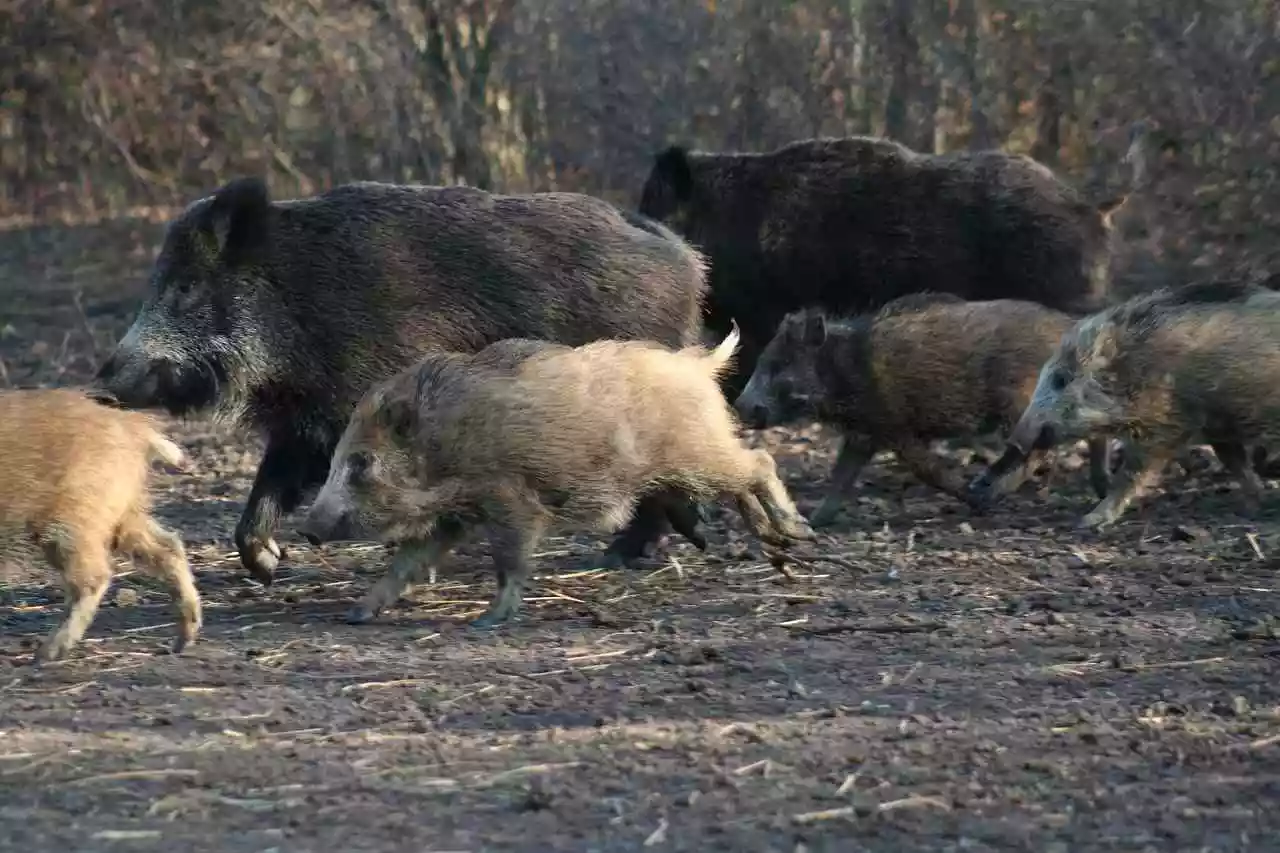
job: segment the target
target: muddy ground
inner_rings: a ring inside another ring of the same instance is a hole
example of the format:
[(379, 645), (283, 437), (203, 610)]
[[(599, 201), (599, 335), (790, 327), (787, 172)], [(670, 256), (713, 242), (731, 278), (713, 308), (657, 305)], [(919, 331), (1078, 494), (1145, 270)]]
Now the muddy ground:
[[(1072, 522), (1091, 506), (1083, 470), (1062, 470), (1050, 495), (1029, 488), (984, 518), (911, 482), (890, 457), (873, 465), (860, 501), (833, 531), (780, 566), (747, 537), (737, 516), (722, 509), (708, 556), (678, 539), (667, 558), (637, 571), (593, 571), (600, 541), (582, 537), (549, 541), (521, 623), (486, 634), (465, 627), (493, 590), (481, 544), (369, 626), (346, 626), (341, 615), (386, 563), (380, 547), (312, 549), (287, 534), (288, 559), (270, 590), (246, 580), (232, 552), (231, 533), (259, 456), (254, 439), (194, 422), (173, 427), (199, 473), (158, 478), (159, 516), (184, 533), (207, 610), (203, 639), (184, 656), (160, 655), (173, 627), (167, 592), (127, 568), (73, 659), (37, 672), (30, 664), (32, 648), (60, 617), (60, 591), (41, 571), (0, 580), (0, 847), (7, 849), (247, 851), (1031, 851), (1274, 850), (1280, 837), (1280, 600), (1274, 555), (1280, 555), (1280, 494), (1255, 521), (1236, 516), (1235, 487), (1209, 463), (1103, 535), (1075, 533)], [(0, 239), (0, 351), (8, 383), (81, 381), (130, 321), (158, 230), (142, 222), (7, 235)], [(834, 450), (824, 433), (779, 431), (759, 437), (776, 451), (803, 511), (815, 507)]]

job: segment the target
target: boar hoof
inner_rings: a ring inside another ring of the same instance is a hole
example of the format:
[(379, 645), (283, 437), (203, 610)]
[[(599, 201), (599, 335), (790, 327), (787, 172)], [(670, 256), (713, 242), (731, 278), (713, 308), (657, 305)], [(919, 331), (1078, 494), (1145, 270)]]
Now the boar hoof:
[(363, 624), (367, 624), (373, 621), (378, 614), (379, 611), (362, 603), (354, 606), (347, 612), (346, 619), (347, 624), (356, 625)]
[(838, 503), (829, 503), (824, 501), (810, 517), (807, 523), (813, 527), (826, 527), (833, 523), (839, 513), (841, 508)]
[(256, 538), (251, 538), (246, 540), (240, 550), (241, 562), (252, 578), (265, 586), (269, 586), (273, 583), (274, 573), (283, 557), (283, 551), (274, 539), (268, 539), (264, 542)]
[(69, 650), (64, 643), (55, 641), (51, 642), (47, 642), (39, 647), (33, 655), (33, 663), (37, 666), (58, 661), (64, 657)]
[(1077, 529), (1085, 530), (1087, 529), (1100, 530), (1112, 524), (1114, 519), (1109, 512), (1094, 510), (1081, 518), (1077, 523)]
[(781, 529), (784, 534), (792, 540), (801, 541), (810, 541), (816, 539), (816, 534), (810, 523), (799, 517), (783, 523)]
[(638, 547), (624, 537), (620, 538), (604, 552), (598, 563), (598, 567), (611, 570), (618, 569), (631, 569), (636, 567), (640, 561), (653, 558), (660, 548), (665, 547), (669, 541), (669, 537), (664, 535), (657, 540), (644, 543)]

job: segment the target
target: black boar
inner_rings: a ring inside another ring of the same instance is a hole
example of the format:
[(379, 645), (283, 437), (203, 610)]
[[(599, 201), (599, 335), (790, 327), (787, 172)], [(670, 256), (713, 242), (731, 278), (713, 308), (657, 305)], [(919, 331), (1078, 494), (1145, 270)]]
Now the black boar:
[[(325, 478), (330, 457), (352, 409), (366, 389), (432, 351), (474, 351), (503, 338), (525, 337), (579, 344), (602, 338), (652, 339), (674, 347), (697, 342), (705, 283), (704, 259), (664, 226), (586, 196), (565, 193), (507, 196), (466, 188), (353, 183), (301, 200), (271, 201), (262, 180), (245, 178), (193, 203), (172, 223), (155, 264), (149, 293), (132, 327), (100, 370), (98, 382), (130, 406), (163, 406), (177, 414), (210, 409), (265, 432), (267, 448), (235, 535), (243, 564), (257, 580), (268, 585), (282, 552), (273, 537), (282, 513), (293, 511)], [(685, 496), (654, 494), (638, 509), (635, 523), (610, 547), (609, 562), (627, 562), (663, 533), (666, 512), (697, 516)]]
[(73, 388), (0, 391), (0, 463), (5, 469), (4, 489), (0, 490), (0, 555), (42, 557), (60, 573), (67, 596), (68, 616), (35, 652), (37, 663), (62, 659), (81, 639), (92, 622), (113, 575), (112, 551), (132, 555), (140, 567), (171, 585), (179, 618), (178, 633), (172, 648), (177, 654), (196, 639), (201, 625), (201, 605), (180, 537), (158, 525), (149, 513), (149, 464), (156, 459), (181, 470), (187, 464), (182, 449), (163, 435), (148, 415), (112, 408)]
[(780, 545), (814, 535), (792, 502), (767, 451), (746, 449), (737, 436), (737, 424), (717, 382), (737, 343), (736, 330), (712, 352), (698, 345), (676, 351), (648, 342), (601, 341), (574, 348), (545, 342), (530, 356), (530, 342), (501, 342), (477, 354), (432, 354), (394, 378), (374, 387), (360, 402), (337, 447), (326, 481), (299, 529), (314, 544), (336, 538), (375, 536), (401, 544), (387, 573), (350, 614), (351, 622), (366, 622), (399, 597), (411, 580), (450, 552), (474, 526), (487, 526), (491, 533), (499, 588), (488, 610), (473, 624), (490, 627), (517, 614), (538, 540), (557, 527), (616, 531), (631, 515), (639, 497), (653, 488), (673, 488), (708, 499), (725, 492), (734, 496), (750, 528), (762, 539)]
[[(966, 302), (951, 294), (918, 293), (892, 301), (874, 313), (839, 321), (813, 309), (788, 314), (762, 354), (735, 407), (746, 423), (761, 428), (808, 416), (837, 427), (844, 433), (827, 496), (810, 520), (816, 527), (831, 523), (854, 484), (860, 471), (878, 449), (889, 448), (926, 483), (965, 500), (967, 494), (958, 471), (945, 469), (928, 448), (932, 440), (974, 437), (1010, 428), (1025, 408), (1041, 367), (1072, 323), (1070, 316), (1027, 301)], [(1105, 494), (1105, 442), (1090, 448), (1093, 482)], [(1035, 458), (1029, 458), (1017, 472), (1008, 472), (1001, 487), (1009, 490), (1023, 480)]]
[(1042, 368), (1032, 399), (1010, 435), (1010, 446), (1021, 452), (1028, 447), (1087, 435), (1122, 433), (1126, 440), (1126, 461), (1107, 497), (1080, 521), (1083, 526), (1102, 528), (1115, 522), (1134, 499), (1159, 482), (1164, 466), (1195, 441), (1213, 443), (1225, 468), (1241, 480), (1246, 510), (1256, 508), (1264, 487), (1249, 461), (1248, 449), (1272, 445), (1280, 425), (1280, 392), (1272, 369), (1280, 370), (1280, 313), (1269, 298), (1229, 302), (1126, 303), (1080, 321)]
[(925, 155), (883, 138), (852, 137), (802, 140), (765, 153), (702, 153), (671, 147), (658, 154), (642, 190), (639, 211), (671, 225), (709, 257), (711, 288), (706, 305), (708, 326), (722, 335), (733, 319), (742, 327), (743, 345), (729, 389), (738, 392), (785, 313), (818, 306), (834, 314), (865, 312), (907, 293), (942, 289), (971, 300), (1023, 299), (1075, 314), (1103, 308), (1109, 285), (1111, 215), (1124, 199), (1093, 206), (1044, 166), (1028, 157), (989, 151)]

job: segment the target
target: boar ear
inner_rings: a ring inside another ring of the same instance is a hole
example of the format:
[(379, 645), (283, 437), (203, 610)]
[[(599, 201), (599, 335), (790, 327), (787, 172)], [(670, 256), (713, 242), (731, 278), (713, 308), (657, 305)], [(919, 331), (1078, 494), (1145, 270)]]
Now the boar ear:
[(402, 441), (406, 441), (412, 436), (414, 429), (415, 414), (413, 406), (406, 399), (385, 399), (377, 410), (377, 420), (380, 426), (390, 432), (395, 439)]
[(210, 236), (218, 257), (235, 256), (251, 251), (265, 242), (270, 202), (267, 186), (260, 177), (246, 177), (233, 180), (221, 188), (214, 195), (205, 216), (204, 229)]
[(802, 337), (802, 343), (808, 347), (819, 347), (825, 342), (827, 335), (827, 326), (826, 317), (819, 313), (805, 315), (803, 320)]
[(1123, 207), (1128, 200), (1127, 194), (1105, 200), (1096, 205), (1096, 209), (1100, 216), (1104, 227), (1108, 230), (1112, 229), (1114, 225), (1114, 217)]
[(1097, 326), (1089, 350), (1088, 366), (1095, 369), (1107, 367), (1114, 358), (1117, 351), (1117, 329), (1114, 322), (1103, 321)]
[(655, 156), (654, 169), (673, 190), (678, 201), (686, 201), (691, 196), (693, 189), (693, 178), (687, 150), (680, 146), (672, 145)]

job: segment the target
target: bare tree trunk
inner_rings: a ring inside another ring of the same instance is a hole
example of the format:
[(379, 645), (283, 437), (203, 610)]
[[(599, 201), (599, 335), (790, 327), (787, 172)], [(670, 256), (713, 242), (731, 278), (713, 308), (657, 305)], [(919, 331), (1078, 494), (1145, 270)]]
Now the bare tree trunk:
[(1030, 153), (1037, 160), (1051, 166), (1057, 166), (1061, 147), (1062, 119), (1065, 106), (1070, 101), (1070, 57), (1065, 45), (1055, 41), (1049, 49), (1050, 67), (1036, 99), (1036, 136)]
[(914, 87), (912, 76), (916, 62), (918, 47), (912, 29), (912, 0), (891, 0), (887, 25), (887, 50), (889, 54), (892, 75), (885, 103), (885, 135), (892, 139), (907, 142), (909, 106)]
[(851, 83), (849, 89), (853, 132), (857, 134), (872, 134), (874, 125), (873, 83), (870, 77), (870, 57), (872, 46), (870, 38), (872, 17), (876, 12), (876, 4), (870, 0), (848, 0), (848, 11), (851, 39), (851, 60), (850, 65)]
[(770, 29), (772, 17), (769, 4), (749, 0), (749, 10), (746, 14), (748, 31), (743, 47), (739, 74), (743, 75), (739, 93), (741, 107), (736, 136), (736, 147), (741, 151), (755, 150), (764, 143), (761, 132), (766, 123), (767, 111), (761, 90), (765, 85), (765, 80), (759, 71), (766, 63), (771, 37)]
[(983, 150), (991, 147), (991, 132), (984, 106), (984, 93), (978, 65), (978, 35), (979, 21), (975, 0), (959, 0), (956, 14), (959, 24), (964, 30), (964, 77), (969, 99), (969, 149), (974, 150)]

